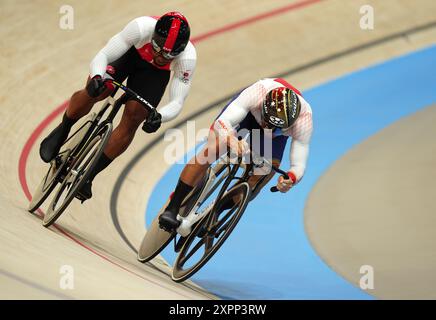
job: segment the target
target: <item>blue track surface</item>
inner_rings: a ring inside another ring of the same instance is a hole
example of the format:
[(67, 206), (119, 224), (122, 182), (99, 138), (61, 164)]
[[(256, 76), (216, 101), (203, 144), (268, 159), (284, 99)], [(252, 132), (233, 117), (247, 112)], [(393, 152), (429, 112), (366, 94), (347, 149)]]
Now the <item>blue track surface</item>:
[[(436, 45), (432, 47), (365, 69), (308, 90), (303, 93), (307, 101), (312, 105), (315, 129), (311, 145), (311, 151), (307, 172), (301, 184), (287, 195), (273, 194), (266, 190), (255, 200), (249, 206), (241, 221), (229, 239), (207, 265), (193, 277), (194, 281), (216, 295), (229, 299), (373, 299), (369, 295), (345, 280), (329, 268), (317, 255), (310, 245), (304, 230), (303, 212), (307, 197), (320, 176), (352, 147), (396, 121), (436, 102)], [(150, 199), (146, 219), (148, 225), (175, 186), (183, 165), (174, 165), (156, 185)], [(174, 262), (174, 254), (168, 249), (163, 252), (163, 257), (170, 262)], [(288, 168), (289, 142), (282, 167)]]

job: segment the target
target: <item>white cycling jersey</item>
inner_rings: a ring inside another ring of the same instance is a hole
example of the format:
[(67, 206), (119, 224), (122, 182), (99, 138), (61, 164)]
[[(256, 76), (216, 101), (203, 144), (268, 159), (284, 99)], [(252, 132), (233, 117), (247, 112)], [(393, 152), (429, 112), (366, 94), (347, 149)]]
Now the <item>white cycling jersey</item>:
[(172, 70), (173, 76), (169, 88), (169, 103), (158, 110), (162, 116), (162, 122), (166, 122), (175, 118), (181, 111), (185, 100), (189, 92), (197, 60), (195, 47), (189, 42), (184, 51), (174, 59), (168, 65), (160, 66), (154, 64), (152, 52), (151, 40), (157, 20), (157, 18), (145, 16), (132, 20), (122, 31), (111, 38), (108, 42), (97, 54), (90, 64), (90, 73), (91, 77), (97, 75), (104, 76), (107, 65), (121, 57), (124, 54), (133, 46), (136, 48), (141, 58), (152, 64), (154, 67), (166, 70)]
[(291, 127), (281, 131), (281, 134), (292, 137), (290, 156), (291, 166), (290, 170), (297, 177), (297, 182), (300, 181), (304, 174), (309, 152), (309, 145), (313, 129), (312, 114), (312, 110), (308, 102), (304, 99), (299, 91), (282, 79), (265, 78), (258, 81), (241, 92), (237, 98), (232, 101), (217, 119), (213, 126), (215, 130), (221, 134), (232, 134), (238, 125), (247, 115), (250, 111), (260, 126), (262, 126), (261, 108), (265, 97), (268, 92), (279, 87), (287, 87), (292, 89), (296, 92), (301, 103), (301, 108), (300, 115)]

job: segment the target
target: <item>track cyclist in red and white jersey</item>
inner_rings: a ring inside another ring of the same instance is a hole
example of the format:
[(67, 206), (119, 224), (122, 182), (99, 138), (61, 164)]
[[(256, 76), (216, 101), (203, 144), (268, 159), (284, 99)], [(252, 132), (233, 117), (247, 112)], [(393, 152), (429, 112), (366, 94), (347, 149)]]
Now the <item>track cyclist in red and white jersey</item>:
[(173, 75), (169, 89), (169, 102), (157, 111), (148, 113), (136, 100), (127, 100), (120, 124), (115, 128), (105, 149), (90, 178), (78, 192), (79, 199), (84, 200), (92, 197), (91, 185), (96, 175), (103, 170), (117, 157), (127, 149), (134, 137), (136, 131), (140, 124), (144, 121), (142, 128), (145, 132), (150, 133), (157, 131), (163, 122), (167, 122), (177, 117), (189, 92), (196, 63), (196, 51), (190, 40), (190, 28), (187, 20), (180, 12), (169, 12), (159, 18), (145, 16), (134, 19), (119, 33), (112, 37), (104, 47), (99, 51), (90, 64), (90, 74), (85, 88), (74, 93), (71, 98), (67, 109), (60, 124), (42, 141), (40, 148), (40, 155), (43, 161), (49, 162), (55, 158), (73, 126), (77, 120), (89, 113), (95, 103), (108, 97), (114, 88), (106, 87), (103, 80), (108, 75), (120, 83), (127, 79), (127, 86), (137, 93), (155, 107), (157, 107), (165, 91), (172, 71)]
[[(265, 138), (257, 140), (261, 142), (256, 146), (252, 138), (250, 146), (246, 140), (237, 139), (242, 129), (253, 135), (254, 129), (264, 135), (269, 135), (271, 145), (271, 161), (275, 167), (279, 167), (289, 137), (292, 137), (290, 156), (291, 167), (288, 172), (288, 179), (278, 177), (277, 187), (280, 192), (284, 193), (288, 191), (301, 180), (304, 175), (309, 152), (309, 145), (313, 128), (311, 107), (298, 90), (282, 79), (266, 78), (258, 81), (244, 90), (232, 100), (231, 100), (212, 124), (207, 144), (184, 168), (168, 205), (159, 218), (159, 223), (162, 228), (168, 231), (176, 230), (180, 223), (177, 214), (184, 199), (195, 186), (202, 180), (211, 162), (222, 154), (229, 147), (235, 153), (242, 156), (250, 150), (260, 151), (261, 156), (265, 148)], [(248, 182), (252, 188), (256, 186), (256, 193), (252, 195), (251, 200), (255, 197), (263, 186), (273, 177), (274, 173), (269, 173), (265, 180), (262, 175), (252, 175)], [(229, 203), (223, 206), (231, 208), (233, 204)], [(208, 161), (203, 159), (213, 159)]]

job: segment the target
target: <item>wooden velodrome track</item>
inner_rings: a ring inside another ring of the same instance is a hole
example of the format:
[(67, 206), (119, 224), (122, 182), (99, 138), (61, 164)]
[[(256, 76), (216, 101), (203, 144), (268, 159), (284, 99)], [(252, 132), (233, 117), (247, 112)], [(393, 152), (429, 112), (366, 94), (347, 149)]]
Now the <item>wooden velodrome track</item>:
[[(153, 142), (156, 136), (139, 132), (128, 151), (96, 179), (93, 199), (82, 205), (74, 203), (58, 222), (58, 227), (43, 228), (39, 217), (26, 212), (29, 194), (34, 190), (44, 169), (37, 152), (41, 138), (55, 126), (71, 93), (84, 85), (90, 60), (102, 46), (130, 20), (140, 15), (158, 15), (171, 10), (180, 10), (189, 18), (198, 54), (198, 65), (190, 95), (179, 118), (161, 129), (166, 129), (198, 112), (203, 108), (262, 77), (278, 75), (290, 70), (285, 78), (302, 90), (358, 69), (427, 46), (436, 40), (434, 15), (436, 4), (433, 0), (370, 0), (224, 1), (174, 1), (170, 2), (142, 1), (70, 1), (75, 13), (74, 30), (60, 30), (59, 24), (61, 1), (48, 0), (30, 1), (1, 0), (0, 59), (0, 116), (1, 122), (0, 169), (0, 298), (75, 299), (201, 299), (216, 298), (191, 282), (175, 285), (168, 276), (169, 269), (164, 260), (157, 257), (151, 264), (141, 265), (131, 247), (137, 247), (144, 233), (144, 211), (152, 188), (168, 167), (163, 158), (164, 141), (156, 141), (130, 170), (124, 169), (143, 147)], [(359, 7), (364, 4), (372, 4), (376, 10), (376, 28), (370, 32), (359, 29)], [(64, 265), (73, 266), (75, 274), (75, 290), (60, 290), (60, 268)], [(196, 119), (197, 129), (208, 126), (219, 107), (201, 113)], [(375, 292), (379, 297), (390, 298), (389, 293)]]

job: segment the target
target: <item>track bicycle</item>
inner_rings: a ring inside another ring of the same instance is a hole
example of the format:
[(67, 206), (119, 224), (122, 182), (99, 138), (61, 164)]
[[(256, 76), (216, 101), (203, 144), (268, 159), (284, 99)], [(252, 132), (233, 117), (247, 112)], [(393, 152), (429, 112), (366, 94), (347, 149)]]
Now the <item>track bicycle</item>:
[[(232, 157), (230, 151), (209, 167), (203, 181), (189, 193), (182, 203), (178, 216), (180, 223), (179, 227), (173, 232), (167, 232), (159, 227), (158, 217), (162, 213), (168, 202), (162, 208), (147, 231), (138, 250), (138, 260), (144, 263), (151, 260), (163, 250), (170, 242), (174, 240), (174, 250), (178, 254), (173, 266), (172, 279), (177, 282), (184, 281), (200, 270), (219, 249), (232, 232), (245, 211), (251, 195), (262, 182), (266, 175), (260, 179), (252, 190), (247, 181), (253, 174), (255, 168), (267, 167), (287, 178), (287, 173), (274, 166), (266, 159), (251, 152), (252, 157), (248, 164), (244, 162), (242, 157)], [(272, 192), (278, 192), (277, 187), (271, 187)]]
[[(105, 84), (113, 85), (115, 88), (112, 93), (105, 101), (101, 110), (97, 113), (90, 113), (84, 120), (78, 129), (71, 134), (63, 144), (60, 151), (56, 157), (51, 161), (48, 169), (34, 193), (28, 208), (28, 212), (33, 212), (41, 206), (53, 191), (55, 191), (53, 198), (43, 218), (42, 224), (47, 227), (53, 224), (62, 214), (74, 198), (78, 197), (82, 203), (87, 199), (82, 199), (77, 195), (80, 188), (84, 185), (98, 161), (104, 150), (110, 138), (113, 128), (113, 121), (122, 105), (126, 103), (130, 97), (137, 101), (149, 112), (154, 112), (155, 108), (144, 99), (132, 90), (112, 79), (104, 79)], [(114, 98), (119, 88), (125, 92), (117, 99)]]

